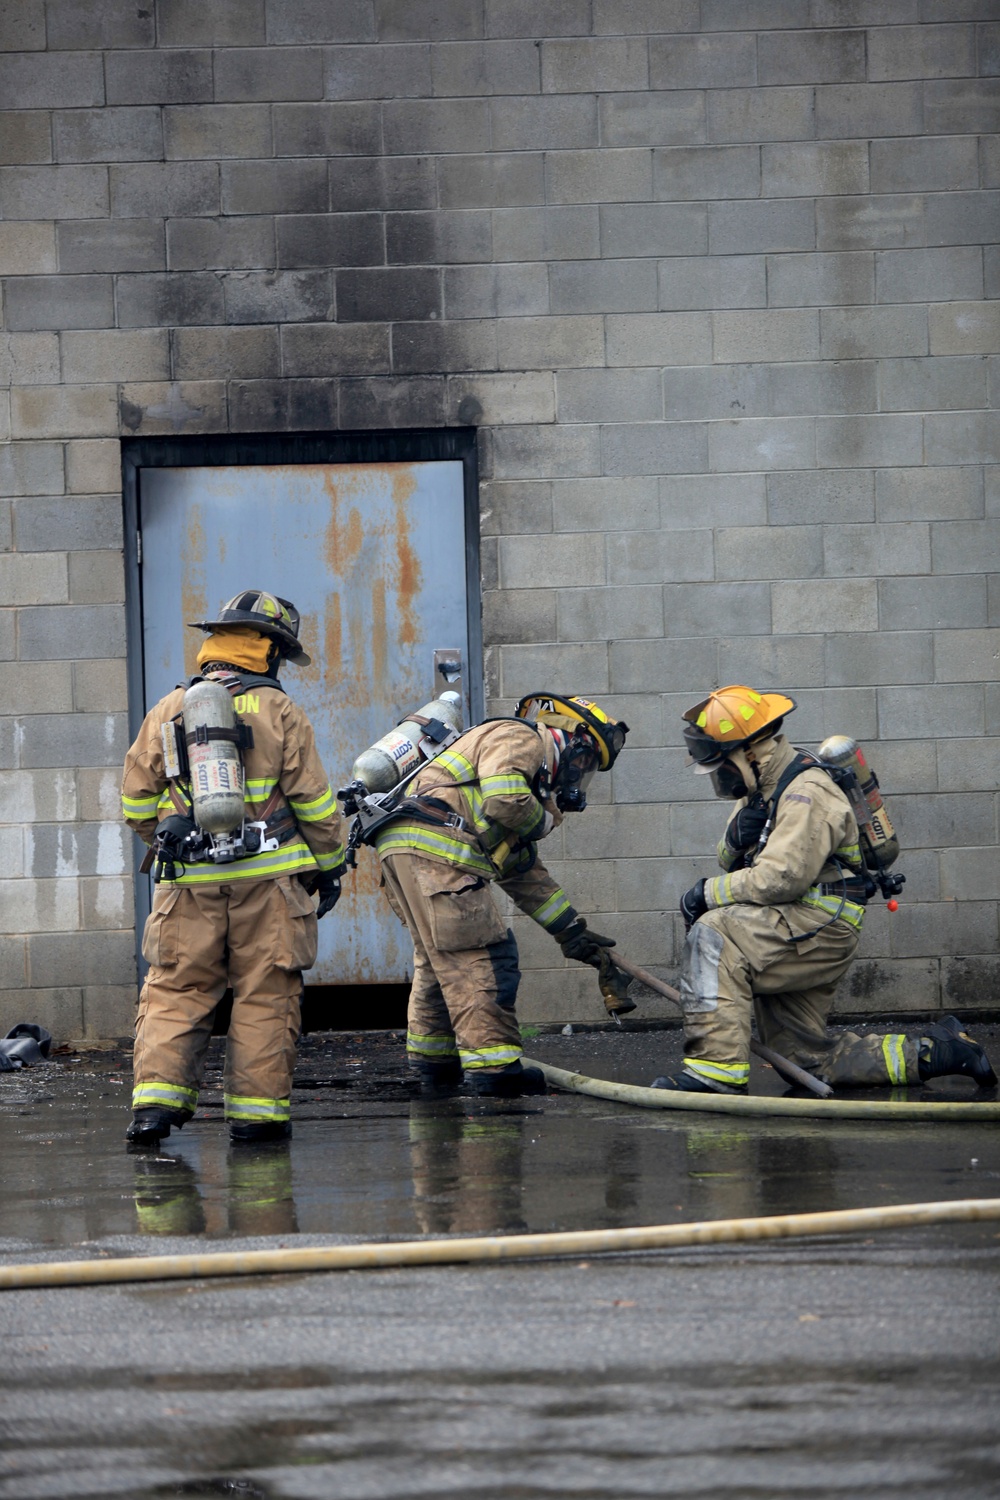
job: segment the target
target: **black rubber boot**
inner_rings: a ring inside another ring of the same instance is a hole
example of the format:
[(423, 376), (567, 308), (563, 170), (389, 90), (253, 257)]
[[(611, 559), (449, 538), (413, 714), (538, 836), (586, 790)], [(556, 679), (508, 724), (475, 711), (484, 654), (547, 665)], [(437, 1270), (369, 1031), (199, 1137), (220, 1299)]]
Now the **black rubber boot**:
[(491, 1071), (477, 1070), (466, 1070), (463, 1075), (463, 1092), (482, 1097), (519, 1097), (523, 1095), (544, 1095), (547, 1091), (544, 1075), (539, 1068), (525, 1067), (518, 1061), (500, 1070)]
[(126, 1131), (126, 1139), (128, 1143), (137, 1146), (154, 1146), (169, 1136), (172, 1126), (180, 1130), (191, 1116), (187, 1113), (156, 1107), (136, 1110), (132, 1121)]
[(983, 1048), (968, 1036), (957, 1017), (949, 1016), (929, 1025), (919, 1041), (918, 1060), (918, 1072), (921, 1082), (944, 1076), (959, 1075), (972, 1078), (980, 1089), (994, 1089), (997, 1085), (997, 1077)]
[(256, 1144), (264, 1142), (282, 1141), (290, 1138), (292, 1131), (290, 1122), (230, 1122), (229, 1128), (230, 1140), (233, 1144)]
[(679, 1074), (671, 1076), (660, 1076), (653, 1080), (650, 1087), (663, 1090), (694, 1093), (723, 1094), (745, 1096), (748, 1092), (748, 1086), (735, 1087), (721, 1084), (713, 1084), (693, 1072), (684, 1069)]
[(462, 1083), (462, 1070), (458, 1057), (437, 1061), (425, 1059), (410, 1059), (409, 1067), (419, 1081), (421, 1097), (440, 1097), (455, 1093)]

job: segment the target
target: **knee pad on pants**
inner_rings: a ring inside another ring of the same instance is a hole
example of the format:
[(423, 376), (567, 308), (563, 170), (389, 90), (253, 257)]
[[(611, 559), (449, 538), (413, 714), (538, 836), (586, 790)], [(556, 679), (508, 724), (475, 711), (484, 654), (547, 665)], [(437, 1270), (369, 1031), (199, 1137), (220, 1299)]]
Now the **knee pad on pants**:
[(718, 1009), (719, 965), (724, 943), (723, 935), (715, 928), (699, 920), (690, 929), (685, 942), (679, 987), (685, 1015), (698, 1015)]
[(508, 928), (504, 939), (488, 945), (486, 950), (489, 955), (496, 986), (496, 1004), (505, 1009), (514, 1009), (520, 981), (519, 958), (516, 942), (512, 930)]

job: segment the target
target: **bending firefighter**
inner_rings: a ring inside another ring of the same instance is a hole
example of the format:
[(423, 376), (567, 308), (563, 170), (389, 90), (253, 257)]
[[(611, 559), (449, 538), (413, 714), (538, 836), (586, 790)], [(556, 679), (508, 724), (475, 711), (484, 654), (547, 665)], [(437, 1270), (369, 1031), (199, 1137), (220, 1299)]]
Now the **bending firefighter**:
[(779, 731), (794, 702), (786, 696), (735, 685), (718, 690), (686, 713), (684, 736), (697, 774), (710, 774), (717, 797), (737, 802), (717, 851), (723, 875), (698, 881), (680, 900), (687, 931), (680, 985), (685, 1015), (684, 1065), (679, 1075), (657, 1078), (652, 1086), (672, 1090), (746, 1093), (748, 1083), (751, 1016), (755, 1015), (761, 1041), (834, 1086), (908, 1085), (947, 1074), (963, 1074), (985, 1088), (997, 1080), (982, 1048), (969, 1039), (953, 1016), (928, 1026), (922, 1036), (829, 1035), (826, 1024), (836, 986), (856, 955), (867, 900), (879, 884), (887, 895), (900, 889), (902, 877), (885, 877), (879, 866), (877, 814), (859, 826), (849, 794), (865, 820), (864, 795), (858, 801), (857, 784), (823, 751), (854, 745), (842, 739), (827, 741), (816, 757), (796, 750)]
[(132, 1143), (153, 1144), (194, 1114), (215, 1010), (230, 985), (234, 992), (225, 1073), (225, 1114), (233, 1141), (276, 1139), (289, 1134), (291, 1082), (299, 1027), (302, 972), (316, 961), (318, 919), (337, 903), (344, 860), (338, 807), (316, 750), (312, 728), (303, 711), (289, 699), (276, 674), (282, 660), (310, 663), (298, 640), (300, 618), (292, 605), (271, 594), (249, 589), (224, 605), (217, 619), (195, 625), (209, 636), (198, 653), (199, 675), (170, 693), (148, 713), (125, 762), (122, 801), (126, 821), (151, 848), (142, 868), (153, 868), (156, 890), (141, 949), (150, 966), (140, 999), (135, 1041)]
[[(497, 909), (490, 887), (495, 881), (525, 913), (553, 936), (565, 956), (598, 968), (609, 1012), (634, 1008), (626, 998), (627, 978), (612, 966), (606, 951), (614, 942), (591, 931), (537, 857), (537, 844), (571, 811), (582, 811), (593, 773), (611, 769), (628, 732), (586, 699), (535, 694), (520, 700), (515, 718), (489, 720), (455, 738), (411, 779), (403, 792), (386, 798), (386, 811), (361, 835), (377, 849), (386, 896), (414, 942), (414, 971), (409, 1004), (407, 1048), (411, 1064), (427, 1091), (460, 1085), (477, 1094), (508, 1095), (545, 1092), (541, 1070), (522, 1068), (520, 1030), (514, 1013), (520, 975), (515, 938)], [(363, 824), (367, 811), (362, 805), (356, 829)], [(366, 790), (356, 781), (349, 792)]]

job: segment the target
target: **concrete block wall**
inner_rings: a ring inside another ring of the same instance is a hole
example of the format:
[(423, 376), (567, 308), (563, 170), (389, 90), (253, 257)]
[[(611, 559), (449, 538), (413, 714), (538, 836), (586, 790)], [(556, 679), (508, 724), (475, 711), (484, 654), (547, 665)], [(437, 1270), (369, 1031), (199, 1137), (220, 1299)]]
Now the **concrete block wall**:
[[(869, 743), (906, 845), (907, 900), (896, 918), (874, 911), (842, 1007), (901, 1010), (997, 1004), (997, 651), (1000, 484), (1000, 155), (996, 133), (1000, 29), (995, 0), (229, 0), (8, 0), (0, 9), (0, 265), (3, 282), (0, 431), (0, 1022), (37, 1017), (63, 1037), (126, 1033), (134, 999), (130, 850), (117, 821), (117, 779), (126, 739), (119, 438), (136, 434), (474, 424), (480, 428), (486, 666), (492, 708), (548, 684), (595, 695), (633, 725), (628, 754), (548, 851), (576, 901), (638, 961), (672, 974), (678, 957), (677, 896), (710, 862), (721, 812), (683, 769), (679, 712), (718, 682), (743, 679), (793, 692), (799, 743), (845, 729)], [(525, 1019), (599, 1019), (590, 973), (553, 966), (552, 944), (518, 921), (527, 968)]]

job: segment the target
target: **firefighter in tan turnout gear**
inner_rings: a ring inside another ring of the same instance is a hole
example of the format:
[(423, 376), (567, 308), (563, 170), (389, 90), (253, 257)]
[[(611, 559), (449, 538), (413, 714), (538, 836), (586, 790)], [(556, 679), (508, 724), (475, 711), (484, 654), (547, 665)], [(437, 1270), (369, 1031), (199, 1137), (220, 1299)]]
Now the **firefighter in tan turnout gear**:
[(969, 1039), (954, 1016), (929, 1025), (922, 1036), (828, 1034), (826, 1024), (836, 985), (851, 964), (858, 945), (868, 897), (877, 889), (863, 856), (858, 822), (828, 763), (793, 748), (778, 730), (795, 702), (781, 693), (759, 693), (740, 684), (720, 689), (686, 713), (684, 737), (697, 774), (710, 774), (717, 796), (738, 802), (717, 850), (723, 875), (700, 880), (683, 895), (680, 909), (688, 929), (680, 986), (685, 1015), (684, 1065), (679, 1075), (657, 1078), (651, 1086), (673, 1090), (745, 1093), (748, 1085), (751, 1016), (755, 1015), (762, 1042), (834, 1086), (907, 1085), (948, 1074), (964, 1074), (985, 1088), (997, 1080), (983, 1050)]
[(310, 663), (299, 643), (299, 615), (288, 601), (258, 590), (246, 590), (223, 606), (217, 619), (196, 624), (208, 637), (198, 653), (199, 676), (168, 694), (148, 713), (125, 762), (122, 801), (125, 820), (151, 848), (143, 867), (152, 865), (157, 888), (143, 938), (143, 954), (150, 966), (140, 1000), (135, 1042), (132, 1143), (153, 1144), (194, 1114), (214, 1012), (229, 985), (234, 995), (226, 1058), (225, 1114), (233, 1141), (276, 1140), (289, 1134), (290, 1092), (299, 1027), (302, 973), (316, 961), (318, 920), (336, 904), (344, 861), (339, 812), (306, 715), (289, 699), (276, 674), (282, 660)]
[(571, 811), (582, 811), (593, 773), (610, 769), (623, 746), (628, 726), (613, 721), (587, 699), (536, 694), (520, 700), (515, 718), (487, 721), (461, 735), (418, 772), (396, 804), (396, 810), (367, 840), (377, 848), (387, 898), (414, 941), (414, 972), (409, 1004), (407, 1046), (410, 1062), (427, 1092), (460, 1085), (476, 1094), (505, 1095), (545, 1092), (541, 1070), (523, 1067), (520, 1031), (514, 1009), (520, 978), (516, 943), (493, 899), (490, 887), (495, 881), (523, 911), (553, 936), (566, 956), (598, 968), (608, 1012), (635, 1008), (624, 995), (628, 980), (612, 966), (606, 951), (614, 942), (591, 931), (538, 858), (536, 845)]

